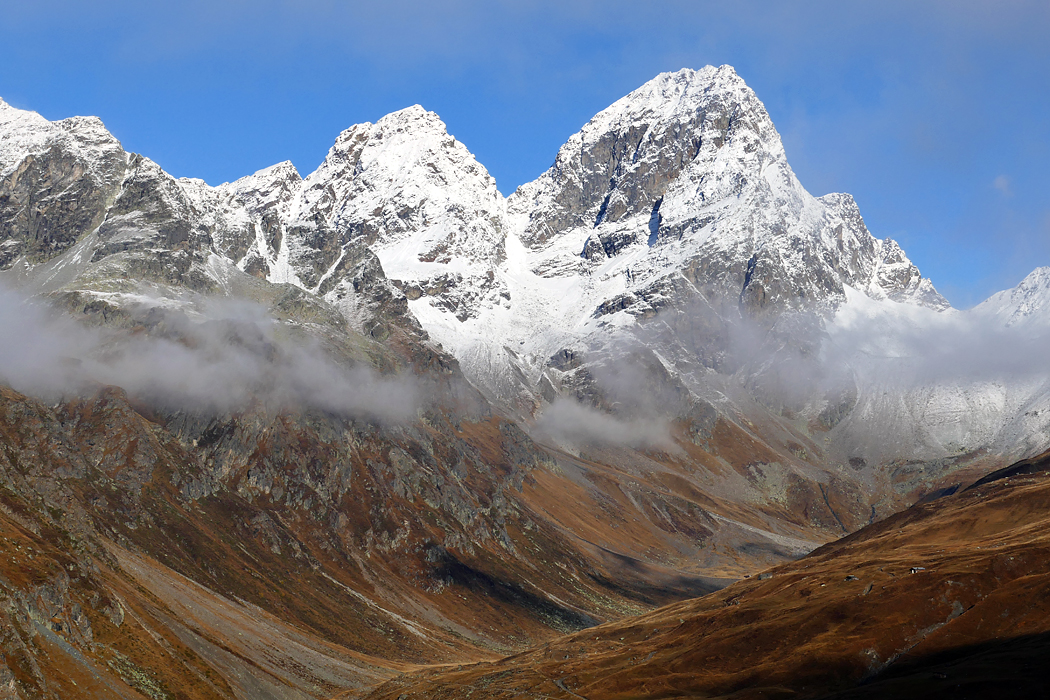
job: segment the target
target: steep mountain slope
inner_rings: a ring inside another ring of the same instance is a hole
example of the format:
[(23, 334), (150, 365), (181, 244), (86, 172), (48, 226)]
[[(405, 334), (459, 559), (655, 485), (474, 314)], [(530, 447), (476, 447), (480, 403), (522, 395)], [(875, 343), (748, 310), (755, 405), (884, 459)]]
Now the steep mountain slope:
[[(5, 623), (3, 679), (13, 698), (182, 697), (306, 698), (371, 684), (410, 663), (472, 660), (663, 602), (716, 588), (722, 583), (617, 553), (615, 523), (590, 523), (588, 543), (558, 521), (565, 504), (544, 502), (544, 491), (561, 489), (554, 462), (509, 423), (492, 418), (449, 425), (438, 411), (415, 426), (385, 426), (308, 409), (275, 413), (261, 405), (231, 414), (159, 411), (129, 400), (125, 392), (107, 387), (90, 396), (47, 406), (7, 389), (0, 390), (0, 522), (4, 530), (0, 588)], [(601, 493), (576, 486), (578, 506)], [(652, 549), (666, 549), (669, 542), (647, 535)], [(646, 541), (638, 525), (634, 543)]]
[(629, 254), (622, 264), (633, 289), (644, 289), (652, 279), (688, 266), (708, 295), (742, 300), (749, 310), (790, 308), (841, 299), (843, 283), (866, 290), (875, 297), (890, 296), (945, 305), (893, 243), (878, 243), (865, 229), (851, 197), (835, 194), (817, 201), (804, 191), (789, 167), (780, 139), (761, 102), (729, 66), (664, 73), (597, 115), (561, 149), (553, 167), (538, 180), (524, 186), (510, 199), (510, 210), (528, 218), (520, 238), (533, 249), (562, 238), (573, 238), (572, 250), (586, 259), (601, 260)]
[(984, 479), (962, 493), (910, 509), (817, 550), (801, 560), (775, 568), (701, 599), (675, 604), (646, 615), (592, 628), (494, 663), (415, 672), (386, 683), (368, 698), (621, 698), (758, 698), (762, 697), (849, 698), (1034, 697), (1046, 694), (1050, 678), (1044, 662), (1050, 640), (1046, 611), (1050, 584), (1049, 453)]

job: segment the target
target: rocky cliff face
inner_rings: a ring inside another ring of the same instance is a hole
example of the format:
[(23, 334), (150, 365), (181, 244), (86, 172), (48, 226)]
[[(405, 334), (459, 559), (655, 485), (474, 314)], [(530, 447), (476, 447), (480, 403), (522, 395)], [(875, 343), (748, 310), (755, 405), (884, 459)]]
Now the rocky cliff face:
[(76, 117), (51, 123), (34, 113), (14, 109), (0, 100), (0, 245), (0, 269), (9, 269), (20, 256), (30, 263), (47, 261), (66, 251), (83, 236), (98, 227), (105, 211), (115, 198), (128, 166), (127, 154), (97, 118)]
[[(869, 234), (852, 199), (847, 195), (830, 195), (816, 200), (804, 191), (789, 167), (780, 139), (762, 103), (729, 66), (664, 73), (600, 113), (562, 147), (552, 168), (536, 181), (523, 186), (510, 198), (509, 210), (525, 219), (521, 239), (531, 248), (542, 248), (561, 236), (587, 235), (580, 255), (591, 261), (611, 260), (631, 250), (635, 259), (623, 265), (637, 284), (687, 267), (696, 272), (692, 281), (708, 294), (739, 302), (751, 314), (842, 302), (844, 284), (876, 295), (947, 306), (892, 242), (882, 244)], [(878, 273), (890, 264), (905, 266), (898, 273)]]

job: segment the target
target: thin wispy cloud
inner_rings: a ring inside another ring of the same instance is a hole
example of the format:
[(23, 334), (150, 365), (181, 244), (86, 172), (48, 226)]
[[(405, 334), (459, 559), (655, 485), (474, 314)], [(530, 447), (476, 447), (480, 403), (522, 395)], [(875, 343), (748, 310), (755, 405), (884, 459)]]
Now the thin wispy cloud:
[(1010, 178), (1004, 175), (999, 175), (994, 179), (992, 184), (993, 188), (999, 191), (1003, 196), (1008, 197), (1014, 196), (1011, 186), (1011, 182)]
[(559, 398), (541, 410), (533, 427), (533, 437), (571, 448), (598, 446), (624, 446), (643, 449), (648, 448), (672, 449), (673, 443), (670, 436), (670, 421), (657, 417), (628, 419), (621, 416), (613, 415), (571, 399)]

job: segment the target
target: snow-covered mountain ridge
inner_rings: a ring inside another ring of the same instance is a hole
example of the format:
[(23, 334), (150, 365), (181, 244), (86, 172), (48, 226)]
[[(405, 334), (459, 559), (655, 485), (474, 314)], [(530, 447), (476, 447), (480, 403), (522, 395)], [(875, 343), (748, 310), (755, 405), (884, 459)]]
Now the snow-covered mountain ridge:
[[(561, 394), (611, 409), (620, 404), (594, 374), (640, 343), (647, 366), (694, 400), (725, 404), (727, 412), (749, 412), (725, 385), (731, 375), (754, 389), (780, 360), (743, 360), (734, 328), (747, 327), (753, 343), (783, 354), (811, 343), (811, 326), (791, 319), (814, 313), (818, 329), (854, 316), (909, 319), (956, 314), (894, 241), (872, 236), (850, 194), (810, 195), (793, 174), (778, 133), (759, 99), (730, 66), (661, 74), (594, 117), (560, 149), (550, 169), (506, 198), (486, 170), (436, 115), (417, 105), (342, 132), (320, 167), (304, 178), (287, 161), (217, 188), (194, 179), (175, 179), (144, 157), (126, 153), (97, 119), (80, 117), (53, 123), (0, 102), (0, 264), (8, 278), (37, 291), (141, 298), (143, 283), (155, 294), (177, 296), (178, 290), (229, 293), (255, 279), (294, 285), (331, 303), (360, 330), (376, 329), (391, 313), (417, 323), (459, 361), (465, 373), (489, 398), (518, 416), (529, 417)], [(999, 293), (972, 313), (1004, 319), (1042, 318), (1048, 285), (1038, 271), (1015, 291)], [(818, 393), (789, 411), (834, 426), (859, 402), (856, 388)], [(966, 445), (986, 442), (987, 430)]]
[[(389, 277), (406, 282), (410, 294), (462, 321), (506, 301), (506, 239), (516, 238), (526, 245), (529, 267), (545, 278), (587, 273), (605, 282), (620, 274), (633, 282), (604, 284), (586, 299), (588, 314), (617, 294), (638, 288), (696, 258), (697, 251), (756, 255), (751, 271), (772, 255), (787, 273), (788, 289), (744, 289), (762, 304), (795, 304), (800, 296), (842, 298), (840, 280), (879, 296), (904, 296), (925, 303), (943, 304), (894, 243), (883, 246), (866, 232), (850, 197), (833, 195), (817, 201), (804, 192), (787, 165), (780, 140), (760, 102), (730, 67), (663, 74), (598, 115), (562, 148), (552, 169), (505, 200), (491, 177), (436, 116), (416, 106), (388, 115), (375, 124), (356, 125), (341, 134), (322, 165), (303, 181), (290, 163), (279, 164), (234, 183), (211, 188), (200, 181), (183, 179), (176, 184), (201, 224), (212, 232), (212, 246), (240, 268), (273, 281), (294, 283), (316, 292), (334, 272), (347, 242), (363, 242), (379, 254)], [(57, 147), (92, 167), (102, 161), (99, 145), (119, 151), (119, 145), (96, 118), (75, 118), (54, 123), (5, 105), (2, 162), (9, 171), (36, 151)], [(831, 266), (817, 283), (806, 270), (807, 265)], [(770, 236), (785, 218), (794, 225)], [(825, 250), (803, 250), (817, 242)], [(611, 269), (602, 262), (619, 257)]]

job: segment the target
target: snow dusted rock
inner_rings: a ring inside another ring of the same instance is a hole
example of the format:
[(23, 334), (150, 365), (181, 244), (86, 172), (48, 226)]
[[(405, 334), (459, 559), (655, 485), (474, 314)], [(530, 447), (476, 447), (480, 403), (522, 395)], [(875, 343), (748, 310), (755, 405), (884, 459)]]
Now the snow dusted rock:
[(873, 299), (887, 298), (899, 302), (910, 302), (937, 310), (949, 309), (949, 304), (934, 288), (930, 279), (921, 277), (917, 268), (910, 261), (896, 242), (888, 238), (882, 241), (878, 241), (875, 268), (866, 290)]
[(177, 182), (150, 160), (138, 155), (132, 155), (118, 196), (106, 212), (105, 219), (96, 231), (97, 240), (90, 261), (94, 263), (104, 262), (108, 268), (118, 267), (111, 276), (140, 280), (144, 279), (199, 291), (214, 291), (216, 285), (206, 267), (211, 245), (210, 231), (195, 215), (191, 202)]
[(101, 222), (106, 208), (115, 197), (127, 167), (127, 157), (119, 143), (104, 127), (99, 118), (78, 116), (52, 123), (35, 113), (16, 109), (0, 100), (0, 269), (9, 269), (21, 256), (33, 263), (46, 261), (68, 250), (80, 237), (96, 228)]
[[(815, 199), (804, 190), (789, 167), (781, 141), (763, 105), (730, 66), (664, 73), (600, 113), (562, 147), (552, 168), (537, 180), (520, 188), (509, 200), (509, 209), (518, 220), (522, 242), (545, 259), (537, 268), (547, 274), (586, 274), (610, 263), (631, 282), (626, 286), (639, 298), (653, 296), (649, 286), (669, 274), (682, 273), (705, 297), (741, 306), (747, 315), (775, 315), (788, 309), (833, 307), (844, 299), (843, 284), (861, 288), (875, 296), (943, 307), (948, 306), (894, 243), (877, 241), (867, 230), (851, 196), (835, 194)], [(560, 240), (568, 238), (576, 245), (569, 248), (591, 263), (572, 265)], [(627, 311), (632, 304), (620, 304), (614, 308)]]
[(721, 95), (709, 100), (712, 108), (710, 113), (699, 105), (713, 69), (705, 69), (703, 78), (694, 80), (698, 73), (688, 70), (659, 76), (597, 115), (561, 148), (551, 169), (535, 181), (521, 187), (512, 198), (510, 210), (529, 217), (521, 238), (531, 246), (538, 246), (568, 230), (583, 227), (591, 228), (641, 214), (648, 217), (667, 188), (699, 154), (709, 138), (724, 140), (728, 123), (725, 106), (720, 103)]
[(291, 162), (286, 161), (270, 167), (236, 181), (213, 188), (200, 180), (182, 179), (178, 182), (193, 203), (196, 211), (212, 230), (213, 246), (216, 253), (235, 263), (238, 268), (258, 277), (281, 283), (295, 283), (296, 277), (288, 265), (286, 251), (283, 245), (289, 204), (300, 188), (302, 179)]
[(42, 292), (54, 292), (62, 288), (111, 292), (145, 282), (200, 291), (213, 291), (217, 285), (207, 268), (211, 242), (209, 229), (199, 220), (189, 198), (176, 181), (148, 158), (127, 153), (97, 118), (77, 117), (50, 123), (39, 115), (0, 104), (0, 252), (7, 277)]
[(306, 286), (319, 290), (353, 241), (366, 244), (379, 256), (385, 270), (413, 299), (423, 296), (461, 320), (476, 315), (478, 303), (486, 299), (495, 304), (504, 291), (493, 271), (503, 259), (503, 200), (493, 179), (462, 144), (449, 134), (438, 116), (416, 105), (384, 117), (375, 124), (360, 124), (342, 132), (319, 169), (306, 178), (291, 215), (291, 223), (300, 239), (300, 254), (292, 260)]

